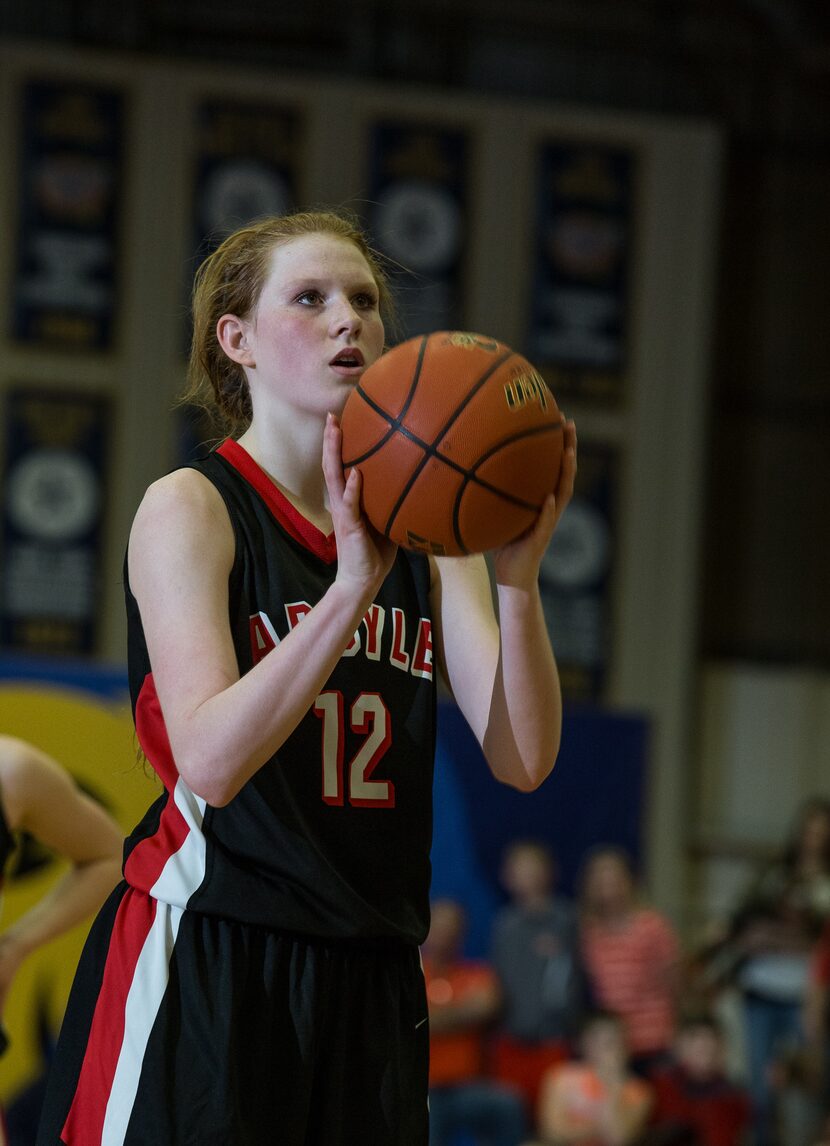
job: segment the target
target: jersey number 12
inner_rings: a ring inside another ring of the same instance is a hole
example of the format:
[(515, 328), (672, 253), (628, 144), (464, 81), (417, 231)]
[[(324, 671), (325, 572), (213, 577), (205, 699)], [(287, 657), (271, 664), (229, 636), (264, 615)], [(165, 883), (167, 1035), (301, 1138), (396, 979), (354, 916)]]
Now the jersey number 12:
[(338, 690), (329, 690), (317, 695), (312, 711), (322, 722), (322, 800), (329, 805), (343, 806), (345, 801), (344, 787), (348, 788), (348, 802), (355, 806), (382, 808), (395, 806), (395, 785), (389, 780), (372, 780), (372, 775), (378, 763), (390, 746), (392, 737), (390, 714), (381, 696), (373, 692), (361, 692), (349, 708), (349, 722), (352, 732), (364, 735), (365, 739), (344, 769), (345, 705), (343, 694)]

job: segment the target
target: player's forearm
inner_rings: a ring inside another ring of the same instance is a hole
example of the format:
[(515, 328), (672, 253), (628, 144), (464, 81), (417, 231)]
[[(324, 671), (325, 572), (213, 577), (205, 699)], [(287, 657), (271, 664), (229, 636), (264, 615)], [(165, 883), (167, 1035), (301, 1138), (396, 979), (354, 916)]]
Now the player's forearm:
[(559, 750), (562, 720), (561, 692), (556, 664), (546, 630), (538, 587), (529, 590), (498, 586), (500, 649), (495, 676), (488, 723), (482, 747), (496, 778), (527, 792), (539, 786), (553, 768)]
[(187, 786), (214, 807), (228, 803), (263, 764), (280, 748), (310, 709), (358, 627), (371, 601), (371, 595), (334, 584), (296, 627), (249, 672), (216, 693), (168, 729), (176, 765)]
[(121, 868), (120, 856), (109, 856), (75, 866), (40, 900), (27, 912), (4, 931), (4, 943), (11, 945), (21, 960), (39, 947), (70, 929), (96, 912), (119, 880)]

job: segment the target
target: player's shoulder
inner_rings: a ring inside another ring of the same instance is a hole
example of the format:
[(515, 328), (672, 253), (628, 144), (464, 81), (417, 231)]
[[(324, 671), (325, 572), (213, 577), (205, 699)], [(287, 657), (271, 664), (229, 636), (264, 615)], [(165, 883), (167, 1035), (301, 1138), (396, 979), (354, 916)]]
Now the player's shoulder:
[(177, 568), (185, 577), (189, 570), (209, 568), (224, 576), (233, 563), (236, 546), (235, 531), (225, 502), (220, 492), (209, 479), (197, 470), (188, 467), (171, 471), (148, 487), (133, 520), (128, 543), (129, 579), (133, 592), (149, 577), (151, 585)]
[(190, 467), (183, 467), (174, 470), (153, 482), (146, 490), (135, 516), (131, 533), (131, 541), (152, 529), (155, 536), (160, 528), (168, 527), (188, 533), (195, 529), (220, 525), (223, 520), (228, 521), (224, 501), (216, 485), (200, 470)]

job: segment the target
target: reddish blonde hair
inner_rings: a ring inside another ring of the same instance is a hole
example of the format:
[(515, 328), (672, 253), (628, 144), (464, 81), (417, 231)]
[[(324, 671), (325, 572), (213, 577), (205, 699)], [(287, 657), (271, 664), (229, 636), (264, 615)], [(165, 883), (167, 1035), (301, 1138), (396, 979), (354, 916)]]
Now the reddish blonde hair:
[(205, 259), (196, 272), (192, 295), (193, 328), (186, 389), (181, 400), (203, 407), (230, 434), (238, 437), (250, 424), (252, 412), (248, 383), (242, 367), (227, 357), (218, 341), (216, 329), (219, 318), (227, 312), (248, 319), (256, 307), (268, 273), (271, 254), (276, 247), (297, 237), (315, 234), (329, 234), (354, 244), (366, 260), (377, 285), (382, 316), (394, 321), (394, 307), (387, 273), (381, 255), (372, 249), (356, 217), (344, 212), (328, 211), (311, 211), (263, 218), (233, 232)]

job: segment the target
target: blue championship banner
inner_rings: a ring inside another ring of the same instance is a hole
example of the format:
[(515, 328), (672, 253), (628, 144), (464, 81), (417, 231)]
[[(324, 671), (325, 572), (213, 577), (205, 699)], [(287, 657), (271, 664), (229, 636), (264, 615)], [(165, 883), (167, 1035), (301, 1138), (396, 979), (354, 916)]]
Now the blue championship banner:
[(370, 144), (369, 199), (369, 227), (376, 247), (408, 274), (407, 280), (396, 284), (403, 338), (442, 329), (462, 329), (465, 325), (463, 309), (463, 268), (466, 244), (467, 178), (468, 140), (464, 131), (420, 124), (381, 122), (374, 125)]
[(68, 81), (35, 80), (26, 84), (21, 92), (17, 246), (12, 285), (12, 337), (20, 343), (85, 350), (107, 350), (113, 343), (117, 301), (117, 242), (123, 177), (124, 95), (116, 89)]
[(299, 111), (291, 107), (210, 99), (200, 103), (196, 113), (197, 152), (195, 162), (193, 249), (197, 265), (232, 231), (258, 217), (282, 214), (294, 209), (296, 205), (304, 123)]
[[(211, 99), (203, 101), (196, 110), (196, 146), (192, 218), (192, 259), (184, 289), (188, 297), (197, 266), (234, 230), (262, 216), (284, 214), (297, 208), (305, 122), (299, 110), (288, 106)], [(195, 407), (184, 407), (179, 415), (177, 460), (182, 463), (193, 457), (212, 433), (207, 415)], [(188, 317), (183, 350), (189, 351), (191, 329)], [(183, 312), (190, 315), (189, 298)]]
[(5, 464), (2, 486), (2, 576), (0, 580), (0, 644), (9, 648), (37, 652), (88, 654), (95, 650), (100, 581), (106, 457), (110, 418), (110, 400), (102, 395), (20, 388), (7, 394)]
[(557, 141), (544, 144), (537, 155), (537, 186), (527, 353), (548, 382), (558, 399), (577, 398), (615, 404), (621, 399), (626, 368), (629, 318), (629, 267), (632, 244), (633, 176), (635, 160), (631, 151), (591, 144)]
[(607, 445), (581, 443), (579, 454), (579, 469), (574, 496), (561, 520), (540, 568), (540, 590), (546, 622), (556, 654), (564, 697), (575, 701), (601, 701), (611, 654), (611, 602), (614, 549), (618, 459), (616, 449)]

